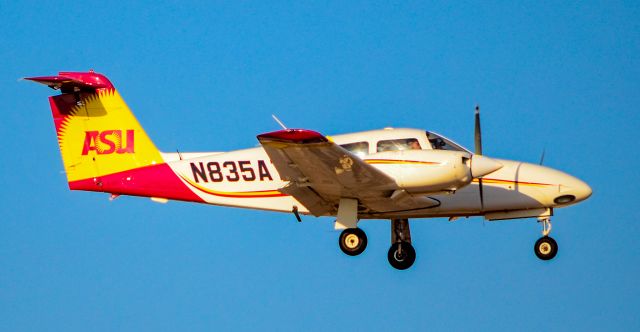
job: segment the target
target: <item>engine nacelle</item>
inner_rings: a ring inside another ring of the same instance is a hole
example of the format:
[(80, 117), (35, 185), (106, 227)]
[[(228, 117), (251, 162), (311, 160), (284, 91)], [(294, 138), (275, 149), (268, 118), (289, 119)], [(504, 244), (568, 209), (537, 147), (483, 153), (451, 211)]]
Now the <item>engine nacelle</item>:
[(369, 155), (364, 158), (367, 163), (374, 166), (394, 179), (398, 186), (413, 194), (422, 193), (430, 193), (457, 190), (469, 184), (473, 179), (471, 171), (471, 155), (467, 152), (443, 150), (404, 150), (383, 152)]

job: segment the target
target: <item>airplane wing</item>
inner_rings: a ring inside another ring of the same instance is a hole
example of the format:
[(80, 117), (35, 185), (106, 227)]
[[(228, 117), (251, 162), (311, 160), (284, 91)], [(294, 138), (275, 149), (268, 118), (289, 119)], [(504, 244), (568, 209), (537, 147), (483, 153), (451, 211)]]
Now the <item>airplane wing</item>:
[[(407, 195), (393, 195), (399, 190), (395, 180), (358, 157), (334, 143), (324, 136), (314, 131), (299, 129), (288, 129), (259, 135), (258, 139), (283, 179), (291, 182), (279, 191), (294, 197), (316, 216), (336, 213), (340, 198), (353, 198), (359, 201), (358, 211), (376, 213), (420, 207), (428, 208), (439, 203), (425, 197), (407, 198)], [(403, 199), (392, 199), (393, 196), (403, 197)]]

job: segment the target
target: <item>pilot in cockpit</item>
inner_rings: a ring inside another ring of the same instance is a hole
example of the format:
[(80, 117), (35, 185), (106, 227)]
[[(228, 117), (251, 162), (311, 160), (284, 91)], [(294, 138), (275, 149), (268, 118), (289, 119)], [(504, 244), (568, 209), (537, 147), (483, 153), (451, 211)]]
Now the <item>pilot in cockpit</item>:
[(410, 139), (408, 143), (409, 147), (409, 149), (416, 150), (421, 150), (421, 147), (417, 139)]
[(426, 132), (428, 140), (430, 144), (432, 149), (437, 150), (467, 151), (467, 150), (450, 140), (437, 134), (430, 132)]
[(437, 138), (430, 138), (429, 141), (431, 144), (433, 149), (443, 149), (443, 147), (447, 144), (439, 137), (435, 137)]

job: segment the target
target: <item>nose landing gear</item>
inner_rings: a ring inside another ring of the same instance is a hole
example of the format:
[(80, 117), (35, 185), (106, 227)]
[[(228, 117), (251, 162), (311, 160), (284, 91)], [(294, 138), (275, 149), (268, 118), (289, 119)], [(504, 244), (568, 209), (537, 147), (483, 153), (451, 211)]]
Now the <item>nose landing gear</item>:
[(538, 221), (543, 223), (542, 237), (537, 240), (534, 246), (534, 250), (535, 254), (539, 259), (544, 260), (549, 260), (553, 259), (556, 255), (558, 251), (558, 246), (556, 241), (552, 238), (548, 236), (551, 231), (551, 220), (547, 217), (540, 219)]

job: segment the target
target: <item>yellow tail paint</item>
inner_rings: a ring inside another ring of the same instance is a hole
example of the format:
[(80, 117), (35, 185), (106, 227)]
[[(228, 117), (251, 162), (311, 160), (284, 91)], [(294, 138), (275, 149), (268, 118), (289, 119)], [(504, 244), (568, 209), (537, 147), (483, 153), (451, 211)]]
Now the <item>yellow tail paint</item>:
[(50, 103), (54, 118), (61, 153), (65, 170), (69, 182), (86, 179), (94, 178), (163, 162), (160, 152), (148, 136), (117, 91), (113, 88), (96, 90), (92, 92), (71, 93), (50, 97)]

